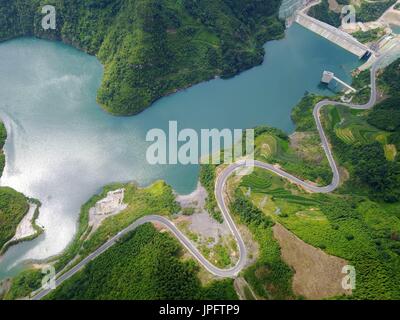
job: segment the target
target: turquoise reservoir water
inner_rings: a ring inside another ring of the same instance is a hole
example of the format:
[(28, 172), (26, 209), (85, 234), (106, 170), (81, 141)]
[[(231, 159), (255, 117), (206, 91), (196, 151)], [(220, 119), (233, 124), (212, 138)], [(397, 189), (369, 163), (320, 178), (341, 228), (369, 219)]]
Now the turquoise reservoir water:
[(400, 26), (396, 25), (390, 25), (391, 28), (394, 33), (400, 35)]
[(0, 279), (17, 271), (24, 260), (46, 258), (63, 250), (74, 235), (80, 206), (104, 185), (111, 182), (134, 180), (144, 186), (157, 179), (164, 179), (180, 193), (188, 193), (195, 188), (198, 176), (198, 166), (193, 165), (187, 166), (177, 165), (151, 166), (146, 163), (145, 152), (148, 145), (145, 141), (147, 130), (154, 128), (167, 129), (169, 120), (177, 120), (179, 128), (193, 128), (197, 130), (211, 128), (247, 128), (265, 124), (291, 132), (294, 128), (290, 118), (290, 111), (306, 91), (328, 94), (317, 87), (324, 69), (332, 71), (345, 81), (350, 81), (350, 71), (360, 64), (356, 57), (298, 25), (293, 25), (287, 32), (284, 39), (267, 43), (264, 63), (230, 80), (215, 80), (197, 85), (189, 89), (160, 100), (144, 112), (134, 117), (114, 117), (104, 112), (95, 102), (96, 92), (101, 80), (103, 70), (97, 59), (63, 44), (28, 38), (18, 39), (0, 44), (0, 114), (8, 129), (9, 137), (5, 146), (8, 161), (0, 184), (13, 187), (28, 196), (40, 199), (42, 205), (39, 223), (45, 227), (45, 233), (36, 240), (20, 244), (11, 248), (0, 261)]

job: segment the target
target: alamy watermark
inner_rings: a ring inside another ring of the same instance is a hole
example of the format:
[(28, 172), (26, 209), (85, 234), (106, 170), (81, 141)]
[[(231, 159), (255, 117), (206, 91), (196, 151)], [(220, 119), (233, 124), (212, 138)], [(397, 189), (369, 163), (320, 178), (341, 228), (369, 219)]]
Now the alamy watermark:
[(52, 290), (56, 289), (56, 272), (54, 266), (50, 265), (43, 267), (41, 271), (44, 276), (41, 283), (42, 285), (42, 289), (45, 290)]
[(343, 277), (341, 284), (343, 289), (346, 290), (355, 290), (356, 288), (356, 271), (354, 266), (349, 265), (345, 265), (344, 267), (343, 265), (342, 272), (344, 274), (346, 274), (347, 275)]
[[(174, 165), (179, 163), (183, 165), (196, 164), (230, 164), (237, 160), (241, 160), (245, 161), (247, 170), (239, 172), (242, 175), (249, 174), (249, 170), (254, 166), (254, 129), (246, 129), (245, 131), (241, 129), (224, 129), (220, 130), (216, 129), (200, 129), (200, 138), (198, 132), (193, 129), (187, 128), (178, 131), (178, 125), (176, 121), (169, 121), (168, 134), (163, 129), (155, 128), (148, 131), (146, 137), (146, 141), (153, 143), (147, 148), (146, 155), (146, 159), (148, 163), (152, 165), (161, 164), (169, 164)], [(220, 153), (222, 140), (225, 149)]]
[(346, 5), (342, 7), (341, 12), (341, 25), (343, 29), (350, 29), (355, 26), (354, 25), (356, 22), (356, 11), (354, 6), (352, 5)]
[(45, 15), (42, 19), (41, 25), (44, 30), (50, 30), (48, 29), (55, 30), (56, 28), (56, 9), (54, 6), (50, 5), (44, 5), (46, 6), (42, 7), (42, 14), (46, 14)]

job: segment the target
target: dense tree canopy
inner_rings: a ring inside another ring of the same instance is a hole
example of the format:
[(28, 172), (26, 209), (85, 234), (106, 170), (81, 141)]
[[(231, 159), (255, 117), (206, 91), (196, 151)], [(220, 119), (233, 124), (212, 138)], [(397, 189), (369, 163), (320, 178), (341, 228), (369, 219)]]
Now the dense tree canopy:
[(236, 294), (233, 288), (233, 281), (229, 280), (214, 282), (205, 287), (201, 286), (200, 282), (196, 275), (198, 267), (193, 260), (182, 262), (179, 257), (180, 246), (177, 241), (168, 234), (158, 232), (152, 225), (148, 224), (140, 227), (135, 231), (129, 234), (120, 242), (93, 261), (81, 272), (77, 274), (67, 281), (49, 296), (49, 299), (174, 299), (237, 299)]
[(27, 212), (28, 208), (28, 204), (26, 199), (24, 195), (8, 187), (0, 187), (0, 250), (7, 241), (11, 239), (14, 235), (17, 227), (19, 223)]
[(33, 35), (45, 38), (61, 40), (82, 49), (91, 54), (96, 54), (105, 66), (104, 78), (98, 94), (98, 102), (107, 110), (116, 114), (134, 114), (140, 112), (158, 98), (201, 81), (207, 80), (217, 76), (230, 77), (263, 61), (263, 44), (270, 39), (274, 39), (283, 35), (284, 24), (275, 17), (280, 4), (280, 0), (185, 0), (181, 1), (165, 0), (56, 0), (51, 3), (57, 10), (57, 29), (44, 31), (41, 27), (41, 7), (48, 1), (34, 0), (5, 0), (0, 3), (0, 41), (19, 36)]

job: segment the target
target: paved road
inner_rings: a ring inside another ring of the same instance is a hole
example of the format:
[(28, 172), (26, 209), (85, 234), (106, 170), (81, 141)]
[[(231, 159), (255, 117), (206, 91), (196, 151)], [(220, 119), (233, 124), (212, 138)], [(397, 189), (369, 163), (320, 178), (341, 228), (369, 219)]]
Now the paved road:
[[(121, 238), (138, 227), (146, 223), (155, 222), (163, 225), (174, 234), (174, 235), (194, 257), (202, 265), (210, 272), (215, 275), (221, 277), (233, 277), (237, 275), (243, 267), (245, 263), (245, 255), (240, 255), (238, 263), (233, 268), (227, 269), (221, 269), (215, 266), (208, 261), (185, 235), (177, 228), (173, 222), (162, 216), (156, 215), (148, 215), (137, 220), (128, 227), (117, 234), (92, 253), (79, 262), (79, 263), (64, 273), (56, 276), (56, 284), (57, 286), (71, 277), (89, 263), (111, 247)], [(51, 289), (45, 289), (36, 294), (31, 300), (40, 300), (49, 293), (50, 293)], [(230, 220), (234, 227), (235, 226), (232, 220)], [(244, 248), (243, 240), (241, 242)]]
[[(385, 55), (383, 55), (377, 59), (371, 68), (371, 92), (370, 99), (366, 104), (360, 105), (342, 103), (326, 100), (321, 101), (315, 105), (313, 112), (314, 117), (321, 140), (322, 145), (333, 173), (333, 177), (332, 181), (329, 185), (320, 187), (308, 182), (303, 181), (296, 177), (270, 164), (255, 160), (250, 162), (244, 160), (233, 163), (224, 169), (217, 177), (215, 187), (215, 194), (218, 205), (228, 226), (236, 240), (239, 251), (239, 259), (236, 265), (229, 269), (220, 269), (209, 262), (192, 243), (171, 221), (164, 217), (156, 215), (146, 216), (139, 219), (110, 239), (100, 247), (69, 270), (62, 274), (56, 276), (56, 284), (59, 285), (74, 275), (90, 262), (107, 250), (112, 246), (122, 237), (144, 223), (155, 222), (162, 224), (174, 234), (177, 239), (181, 242), (197, 261), (213, 274), (220, 277), (235, 277), (243, 268), (247, 261), (247, 253), (245, 244), (229, 212), (224, 195), (224, 190), (228, 178), (235, 172), (243, 167), (254, 166), (268, 170), (285, 178), (294, 183), (299, 185), (312, 192), (321, 193), (330, 193), (338, 187), (340, 179), (338, 169), (333, 157), (331, 150), (320, 120), (320, 112), (323, 107), (329, 105), (342, 105), (356, 109), (369, 109), (376, 103), (376, 72)], [(32, 300), (39, 300), (49, 293), (51, 289), (45, 289), (33, 296)]]

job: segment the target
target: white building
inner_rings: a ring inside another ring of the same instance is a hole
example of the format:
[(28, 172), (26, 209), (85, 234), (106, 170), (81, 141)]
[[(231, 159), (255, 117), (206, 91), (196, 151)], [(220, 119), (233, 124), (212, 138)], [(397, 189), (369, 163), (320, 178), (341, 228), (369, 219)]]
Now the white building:
[(321, 82), (327, 84), (329, 84), (332, 80), (334, 77), (334, 73), (329, 71), (324, 71), (322, 77)]
[(95, 214), (98, 215), (107, 215), (115, 212), (119, 210), (123, 205), (124, 193), (124, 189), (119, 189), (117, 190), (108, 192), (106, 197), (96, 202), (95, 207)]

